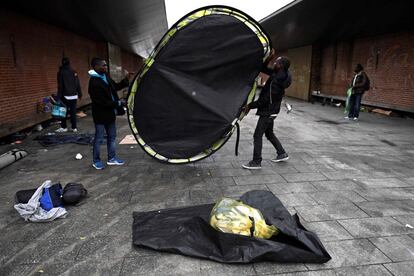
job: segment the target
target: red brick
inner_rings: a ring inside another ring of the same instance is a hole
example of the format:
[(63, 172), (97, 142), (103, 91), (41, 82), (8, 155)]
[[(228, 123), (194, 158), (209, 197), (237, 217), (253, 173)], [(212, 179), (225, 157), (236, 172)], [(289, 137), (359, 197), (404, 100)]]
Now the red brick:
[(345, 41), (322, 46), (321, 53), (320, 81), (319, 88), (316, 82), (312, 86), (311, 90), (319, 90), (323, 93), (334, 95), (344, 96), (353, 76), (353, 69), (356, 63), (362, 63), (371, 81), (371, 89), (364, 94), (364, 99), (381, 105), (391, 105), (403, 109), (414, 110), (414, 32), (403, 32), (399, 33), (388, 34), (372, 37), (361, 38), (353, 41)]
[[(37, 118), (44, 120), (43, 115), (36, 112), (37, 102), (57, 91), (57, 85), (56, 76), (63, 54), (70, 58), (72, 67), (78, 72), (84, 97), (82, 104), (89, 103), (87, 88), (89, 78), (87, 72), (89, 68), (90, 59), (96, 56), (107, 58), (107, 46), (105, 42), (98, 42), (63, 29), (7, 10), (0, 10), (0, 24), (6, 27), (0, 28), (0, 127), (5, 124), (9, 124), (27, 118), (36, 123)], [(130, 72), (137, 72), (141, 66), (143, 60), (138, 55), (122, 51), (122, 66)], [(12, 46), (10, 38), (13, 34), (16, 56), (16, 65), (14, 64)], [(0, 136), (5, 135), (1, 129)]]

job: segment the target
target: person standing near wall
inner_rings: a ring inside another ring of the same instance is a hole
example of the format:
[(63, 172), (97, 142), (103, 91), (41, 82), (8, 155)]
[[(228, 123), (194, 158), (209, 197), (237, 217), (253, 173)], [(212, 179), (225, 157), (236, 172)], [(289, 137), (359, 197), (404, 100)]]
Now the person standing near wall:
[(104, 138), (104, 131), (107, 135), (107, 144), (108, 158), (107, 165), (123, 165), (124, 161), (116, 157), (115, 141), (116, 135), (116, 126), (115, 122), (117, 116), (121, 110), (125, 113), (116, 91), (117, 91), (129, 86), (129, 82), (126, 76), (121, 82), (117, 83), (107, 76), (108, 68), (107, 63), (104, 59), (98, 58), (92, 58), (91, 65), (93, 69), (88, 72), (90, 76), (88, 91), (92, 102), (92, 114), (95, 127), (95, 137), (93, 147), (93, 167), (99, 170), (103, 169), (104, 167), (100, 157), (100, 146)]
[(58, 132), (67, 132), (67, 118), (68, 114), (70, 115), (71, 125), (73, 132), (77, 132), (77, 123), (76, 112), (77, 100), (82, 98), (82, 93), (79, 79), (77, 74), (71, 67), (69, 58), (65, 57), (62, 59), (62, 63), (57, 74), (58, 90), (58, 98), (65, 104), (67, 109), (66, 118), (61, 120), (61, 127), (55, 131)]
[(356, 121), (358, 120), (359, 116), (361, 101), (364, 92), (369, 89), (369, 79), (367, 75), (363, 70), (363, 66), (361, 64), (357, 64), (354, 70), (355, 74), (353, 78), (351, 83), (352, 93), (349, 100), (350, 109), (348, 115), (344, 118)]
[(289, 87), (291, 83), (291, 75), (289, 71), (290, 63), (289, 59), (286, 57), (278, 57), (273, 65), (271, 65), (269, 69), (269, 61), (273, 59), (274, 55), (274, 50), (271, 55), (264, 63), (261, 71), (264, 73), (269, 75), (269, 77), (259, 96), (258, 100), (251, 103), (245, 107), (246, 114), (251, 109), (257, 109), (257, 114), (259, 118), (254, 134), (254, 144), (253, 159), (247, 164), (243, 165), (243, 168), (248, 169), (261, 169), (262, 153), (262, 139), (264, 134), (275, 148), (277, 153), (277, 157), (271, 160), (273, 162), (278, 162), (285, 161), (289, 158), (288, 155), (273, 131), (274, 121), (280, 110), (282, 100), (285, 93), (285, 89)]

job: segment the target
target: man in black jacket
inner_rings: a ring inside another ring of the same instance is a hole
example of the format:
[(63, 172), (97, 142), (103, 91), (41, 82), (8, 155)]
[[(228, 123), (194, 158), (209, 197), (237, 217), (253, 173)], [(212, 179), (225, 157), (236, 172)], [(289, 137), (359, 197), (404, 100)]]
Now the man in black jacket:
[(123, 107), (116, 92), (128, 86), (129, 84), (127, 77), (119, 83), (114, 82), (107, 74), (108, 68), (106, 61), (100, 58), (93, 58), (91, 64), (93, 69), (88, 72), (91, 77), (89, 81), (89, 90), (88, 90), (92, 103), (92, 114), (95, 127), (95, 136), (93, 148), (93, 167), (99, 170), (103, 169), (104, 166), (100, 158), (100, 145), (103, 141), (105, 130), (107, 135), (108, 165), (123, 165), (124, 161), (116, 157), (115, 147), (116, 129), (115, 121), (116, 119), (116, 115), (123, 111)]
[(345, 119), (351, 119), (355, 121), (357, 121), (359, 117), (359, 116), (361, 101), (363, 94), (367, 89), (369, 85), (367, 84), (369, 83), (368, 78), (366, 74), (363, 70), (363, 66), (361, 64), (357, 64), (354, 70), (355, 74), (351, 82), (352, 94), (350, 97), (349, 103), (350, 107), (349, 111), (348, 116), (345, 117)]
[(67, 132), (67, 115), (70, 114), (70, 117), (72, 129), (73, 132), (77, 132), (76, 108), (78, 98), (80, 102), (82, 97), (82, 93), (80, 84), (78, 76), (76, 72), (71, 68), (70, 64), (70, 60), (66, 57), (62, 58), (62, 65), (59, 70), (57, 74), (58, 90), (58, 95), (59, 100), (65, 104), (67, 109), (66, 118), (61, 120), (61, 127), (55, 131), (58, 132)]
[(285, 89), (289, 87), (291, 83), (291, 76), (288, 70), (290, 65), (290, 60), (286, 57), (278, 57), (273, 65), (273, 69), (269, 68), (269, 60), (273, 60), (274, 52), (273, 50), (271, 55), (263, 65), (262, 72), (269, 75), (269, 77), (259, 96), (258, 100), (251, 103), (245, 108), (247, 112), (251, 109), (257, 109), (257, 114), (259, 118), (254, 134), (254, 145), (253, 160), (243, 166), (243, 168), (250, 169), (261, 169), (262, 154), (262, 141), (263, 133), (275, 148), (277, 152), (277, 158), (270, 160), (274, 162), (280, 162), (288, 159), (288, 155), (273, 132), (274, 120), (279, 112)]

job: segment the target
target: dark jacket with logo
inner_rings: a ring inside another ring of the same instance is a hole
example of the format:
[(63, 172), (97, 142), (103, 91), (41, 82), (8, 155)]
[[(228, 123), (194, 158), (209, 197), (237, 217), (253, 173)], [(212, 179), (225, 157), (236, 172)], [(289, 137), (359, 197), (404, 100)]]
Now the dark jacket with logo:
[(353, 77), (351, 81), (351, 85), (353, 93), (356, 94), (363, 94), (366, 90), (367, 82), (368, 82), (366, 73), (363, 71), (362, 71), (356, 75), (356, 78), (355, 85), (353, 85), (355, 74)]
[(269, 79), (267, 80), (265, 85), (262, 89), (258, 99), (248, 105), (252, 109), (258, 108), (256, 115), (263, 116), (268, 116), (273, 114), (277, 114), (280, 112), (280, 108), (283, 97), (285, 93), (285, 89), (289, 87), (291, 83), (291, 76), (289, 71), (286, 72), (282, 70), (277, 73), (263, 65), (262, 72), (269, 75)]
[(89, 81), (89, 86), (88, 90), (92, 103), (92, 113), (93, 119), (95, 124), (108, 124), (114, 122), (116, 118), (116, 108), (120, 106), (119, 98), (116, 91), (120, 90), (128, 86), (129, 84), (127, 79), (122, 80), (121, 82), (117, 83), (107, 76), (108, 84), (99, 77), (91, 77)]
[(57, 74), (58, 90), (58, 96), (59, 98), (63, 98), (65, 96), (73, 96), (78, 95), (78, 97), (82, 97), (82, 93), (78, 76), (76, 72), (69, 66), (61, 66)]

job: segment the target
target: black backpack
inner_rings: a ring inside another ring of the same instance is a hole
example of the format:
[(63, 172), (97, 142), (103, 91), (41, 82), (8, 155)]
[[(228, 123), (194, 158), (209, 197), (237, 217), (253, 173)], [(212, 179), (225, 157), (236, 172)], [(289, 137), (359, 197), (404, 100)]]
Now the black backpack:
[(69, 183), (64, 187), (63, 191), (63, 195), (62, 196), (64, 204), (69, 205), (74, 205), (78, 203), (84, 198), (87, 196), (87, 191), (82, 184), (78, 183)]
[(370, 89), (370, 80), (368, 76), (366, 74), (366, 83), (364, 89), (366, 91)]

